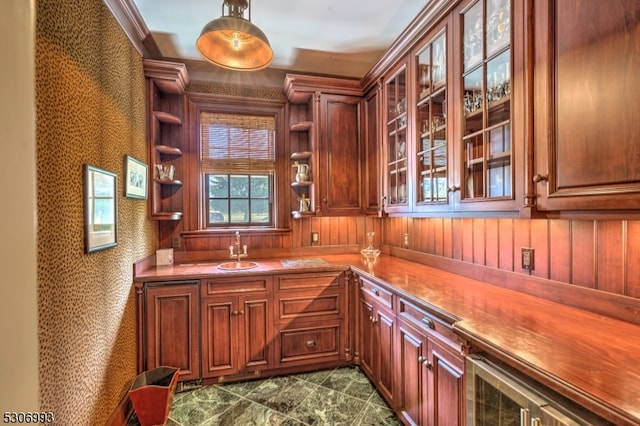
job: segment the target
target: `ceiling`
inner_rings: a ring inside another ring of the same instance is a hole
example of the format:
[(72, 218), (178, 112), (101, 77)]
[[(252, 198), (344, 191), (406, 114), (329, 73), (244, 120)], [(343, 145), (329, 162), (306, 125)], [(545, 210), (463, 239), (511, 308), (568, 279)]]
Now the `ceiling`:
[[(274, 51), (274, 58), (271, 68), (304, 73), (321, 74), (360, 78), (366, 74), (380, 57), (430, 0), (253, 0), (251, 4), (251, 21), (266, 34)], [(203, 27), (210, 21), (222, 16), (222, 0), (132, 0), (165, 59), (177, 59), (187, 61), (201, 61), (211, 67), (215, 67), (202, 59), (195, 47), (195, 42)]]

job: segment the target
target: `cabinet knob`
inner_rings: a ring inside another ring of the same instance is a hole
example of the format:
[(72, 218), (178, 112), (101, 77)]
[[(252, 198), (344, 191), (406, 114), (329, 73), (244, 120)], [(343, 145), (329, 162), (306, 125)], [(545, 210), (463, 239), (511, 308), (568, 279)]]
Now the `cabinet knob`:
[(379, 290), (375, 288), (374, 289), (373, 287), (372, 292), (375, 296), (379, 296)]
[(430, 318), (426, 316), (424, 316), (421, 321), (424, 324), (431, 329), (435, 329), (435, 325), (434, 321)]
[(240, 310), (239, 313), (239, 315), (244, 315), (244, 311), (242, 310)]
[(447, 188), (448, 193), (449, 192), (455, 192), (460, 190), (460, 186), (454, 185), (452, 185)]
[(550, 177), (547, 175), (535, 174), (532, 179), (534, 183), (538, 183), (542, 181), (548, 181), (548, 177)]
[(232, 315), (238, 315), (238, 311), (237, 310), (233, 310), (235, 311), (232, 311)]
[(310, 348), (314, 348), (316, 346), (316, 342), (314, 340), (310, 340), (306, 342), (306, 346)]
[(421, 355), (418, 358), (418, 362), (421, 363), (427, 359)]
[(431, 369), (432, 367), (432, 363), (426, 360), (425, 359), (422, 363), (422, 365), (428, 369)]
[(378, 321), (378, 319), (374, 317), (373, 316), (371, 320), (373, 324), (376, 324)]

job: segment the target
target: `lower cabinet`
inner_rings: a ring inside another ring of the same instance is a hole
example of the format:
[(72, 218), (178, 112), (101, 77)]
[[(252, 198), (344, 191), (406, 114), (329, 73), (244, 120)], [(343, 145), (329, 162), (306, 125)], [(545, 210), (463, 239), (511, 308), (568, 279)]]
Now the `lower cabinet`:
[(358, 309), (359, 331), (359, 357), (361, 367), (405, 423), (411, 425), (466, 425), (464, 371), (465, 347), (451, 329), (451, 324), (408, 301), (391, 290), (359, 276), (360, 298)]
[(354, 310), (349, 308), (350, 287), (345, 270), (336, 270), (275, 275), (249, 275), (205, 278), (201, 280), (135, 283), (138, 317), (138, 372), (161, 366), (180, 367), (180, 381), (216, 382), (245, 379), (272, 374), (282, 374), (316, 368), (327, 368), (352, 363), (354, 350), (351, 314)]
[(272, 277), (243, 277), (237, 278), (203, 280), (201, 292), (202, 357), (202, 377), (224, 380), (229, 376), (245, 375), (274, 366), (273, 347), (272, 343), (274, 336), (272, 321)]
[(137, 293), (139, 301), (138, 308), (139, 325), (138, 352), (138, 373), (161, 366), (171, 366), (180, 368), (179, 376), (181, 381), (187, 381), (199, 378), (200, 370), (198, 311), (199, 290), (199, 281), (148, 284), (144, 287), (137, 287)]
[(366, 280), (360, 279), (359, 323), (360, 349), (360, 363), (363, 370), (372, 380), (380, 392), (390, 405), (394, 406), (394, 384), (395, 372), (394, 363), (395, 341), (395, 315), (392, 310), (393, 302), (393, 295), (389, 292)]
[(276, 312), (274, 320), (278, 334), (275, 346), (279, 367), (332, 364), (351, 360), (352, 354), (350, 339), (347, 303), (348, 294), (345, 273), (336, 271), (282, 275), (276, 277)]
[(344, 271), (319, 271), (276, 275), (253, 275), (208, 278), (200, 280), (135, 284), (138, 303), (138, 372), (161, 366), (180, 367), (180, 381), (225, 381), (351, 364), (356, 361), (406, 425), (465, 425), (465, 409), (464, 357), (467, 348), (452, 331), (453, 318), (449, 322), (442, 312), (433, 313), (420, 304), (371, 279), (355, 275), (356, 287), (350, 286), (352, 275)]
[(428, 333), (400, 319), (398, 323), (398, 337), (399, 341), (397, 366), (399, 379), (397, 405), (399, 413), (406, 423), (414, 425), (465, 425), (464, 402), (464, 383), (463, 379), (464, 365), (464, 358), (453, 354), (435, 338)]

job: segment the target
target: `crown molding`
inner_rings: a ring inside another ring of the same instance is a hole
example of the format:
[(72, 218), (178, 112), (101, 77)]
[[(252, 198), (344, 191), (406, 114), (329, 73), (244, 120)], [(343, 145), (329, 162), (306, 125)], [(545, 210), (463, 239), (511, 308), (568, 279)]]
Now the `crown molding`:
[(132, 0), (103, 0), (103, 1), (131, 42), (134, 47), (141, 57), (159, 59), (163, 57), (139, 11)]

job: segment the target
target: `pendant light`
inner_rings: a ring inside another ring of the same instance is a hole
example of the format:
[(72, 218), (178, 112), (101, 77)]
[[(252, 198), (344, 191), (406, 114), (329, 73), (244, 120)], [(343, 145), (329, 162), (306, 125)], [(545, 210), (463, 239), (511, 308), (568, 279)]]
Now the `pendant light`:
[[(196, 43), (197, 49), (204, 58), (214, 64), (228, 69), (246, 71), (258, 70), (267, 67), (273, 59), (273, 52), (266, 36), (259, 28), (251, 23), (250, 0), (223, 0), (221, 17), (211, 21), (204, 27)], [(244, 18), (245, 9), (248, 13), (248, 19)]]

